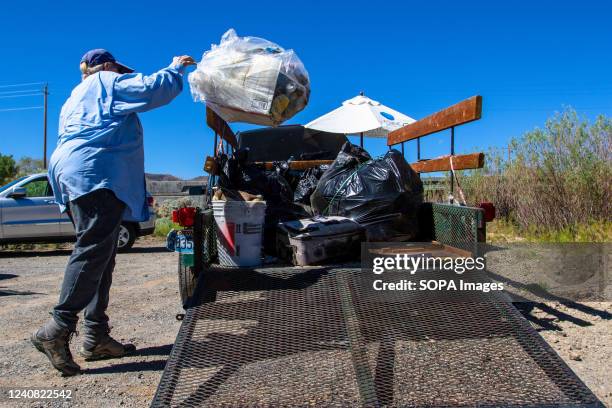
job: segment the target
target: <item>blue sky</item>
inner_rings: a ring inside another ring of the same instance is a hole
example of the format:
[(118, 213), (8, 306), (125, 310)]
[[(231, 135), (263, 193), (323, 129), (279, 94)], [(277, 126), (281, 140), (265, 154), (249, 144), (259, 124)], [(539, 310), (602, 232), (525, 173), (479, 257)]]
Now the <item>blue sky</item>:
[[(146, 74), (167, 65), (174, 55), (191, 54), (197, 59), (231, 27), (241, 35), (260, 36), (296, 51), (309, 71), (312, 85), (311, 101), (306, 109), (287, 123), (305, 123), (337, 107), (342, 101), (364, 91), (366, 95), (417, 119), (475, 94), (483, 95), (483, 119), (456, 129), (457, 152), (506, 145), (509, 139), (544, 123), (546, 118), (566, 105), (574, 106), (582, 115), (591, 118), (600, 113), (612, 115), (612, 2), (606, 1), (444, 2), (440, 1), (332, 2), (262, 2), (233, 0), (225, 2), (61, 1), (3, 2), (0, 14), (0, 37), (3, 43), (0, 58), (0, 153), (21, 156), (42, 157), (42, 109), (6, 110), (42, 106), (42, 96), (14, 97), (12, 91), (37, 89), (41, 86), (6, 87), (17, 83), (49, 82), (49, 156), (56, 144), (59, 109), (79, 79), (78, 60), (90, 48), (107, 48), (120, 60)], [(145, 131), (146, 171), (189, 178), (201, 175), (204, 157), (212, 151), (212, 132), (205, 127), (204, 105), (192, 102), (188, 87), (171, 105), (140, 115)], [(424, 158), (448, 153), (448, 132), (428, 137), (422, 143)], [(385, 151), (383, 140), (366, 140), (366, 148), (376, 155)], [(406, 144), (407, 159), (415, 160), (415, 144)], [(249, 126), (231, 126), (239, 130)]]

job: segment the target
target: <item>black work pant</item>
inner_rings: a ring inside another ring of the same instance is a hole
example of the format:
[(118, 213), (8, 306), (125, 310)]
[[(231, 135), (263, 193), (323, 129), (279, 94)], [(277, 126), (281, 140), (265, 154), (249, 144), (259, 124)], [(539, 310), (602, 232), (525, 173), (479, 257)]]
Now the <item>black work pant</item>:
[(108, 330), (108, 318), (106, 311), (109, 301), (109, 293), (112, 282), (112, 274), (115, 264), (119, 230), (125, 205), (110, 189), (98, 189), (69, 202), (69, 208), (76, 233), (77, 240), (65, 271), (59, 302), (54, 308), (53, 317), (57, 324), (72, 331), (76, 330), (79, 312), (84, 310), (84, 324), (87, 329), (95, 332)]

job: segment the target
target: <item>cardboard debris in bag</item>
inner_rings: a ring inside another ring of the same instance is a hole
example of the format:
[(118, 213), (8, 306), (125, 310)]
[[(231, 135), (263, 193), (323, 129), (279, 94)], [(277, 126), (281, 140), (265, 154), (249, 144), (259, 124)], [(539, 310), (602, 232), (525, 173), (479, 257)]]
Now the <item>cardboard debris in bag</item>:
[(205, 52), (195, 71), (190, 74), (188, 78), (194, 100), (204, 102), (227, 122), (243, 122), (267, 126), (275, 126), (294, 116), (307, 105), (310, 93), (310, 83), (308, 74), (301, 61), (293, 50), (286, 50), (274, 43), (257, 37), (239, 37), (234, 30), (230, 29), (223, 36), (219, 45), (213, 45), (210, 50)]
[(223, 189), (214, 187), (213, 200), (220, 201), (243, 201), (247, 202), (256, 201), (264, 201), (262, 195), (257, 195), (249, 193), (244, 191)]

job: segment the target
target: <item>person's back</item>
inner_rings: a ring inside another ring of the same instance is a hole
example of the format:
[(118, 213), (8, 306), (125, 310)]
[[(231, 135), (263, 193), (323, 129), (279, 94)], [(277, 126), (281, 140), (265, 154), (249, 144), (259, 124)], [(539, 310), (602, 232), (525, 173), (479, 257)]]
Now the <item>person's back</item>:
[(50, 160), (49, 173), (56, 200), (62, 207), (69, 201), (96, 189), (107, 188), (113, 191), (117, 197), (129, 207), (124, 218), (136, 221), (142, 221), (148, 218), (148, 208), (145, 202), (144, 159), (142, 126), (136, 113), (152, 109), (167, 104), (182, 90), (183, 84), (179, 70), (170, 66), (150, 76), (135, 73), (121, 74), (110, 71), (101, 71), (88, 76), (74, 90), (62, 108), (60, 116), (58, 145)]
[(149, 217), (145, 194), (143, 131), (137, 114), (167, 104), (179, 94), (183, 87), (182, 72), (186, 66), (196, 64), (190, 56), (176, 57), (170, 66), (148, 76), (139, 74), (119, 63), (105, 50), (97, 49), (86, 53), (81, 62), (83, 80), (73, 91), (61, 110), (58, 143), (50, 161), (49, 177), (55, 198), (62, 211), (68, 210), (76, 231), (77, 241), (65, 271), (59, 302), (53, 309), (53, 318), (32, 335), (31, 340), (35, 347), (49, 358), (53, 366), (65, 375), (76, 375), (81, 369), (73, 360), (69, 347), (70, 334), (75, 331), (79, 312), (84, 310), (85, 340), (80, 352), (87, 361), (103, 358), (121, 357), (134, 350), (135, 346), (122, 344), (111, 338), (106, 311), (108, 306), (120, 224), (123, 219), (142, 221)]

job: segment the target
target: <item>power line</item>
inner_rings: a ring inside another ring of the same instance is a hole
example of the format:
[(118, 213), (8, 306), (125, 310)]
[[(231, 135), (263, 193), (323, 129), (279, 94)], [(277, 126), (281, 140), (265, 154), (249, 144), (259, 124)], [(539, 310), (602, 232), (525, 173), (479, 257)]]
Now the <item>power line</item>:
[(35, 82), (31, 83), (26, 83), (16, 84), (4, 85), (0, 85), (0, 88), (16, 87), (23, 86), (39, 85), (43, 85), (45, 83), (43, 82)]
[(42, 93), (42, 91), (37, 89), (26, 89), (28, 90), (10, 91), (0, 91), (0, 95), (21, 94), (24, 93)]
[(30, 107), (16, 108), (0, 109), (0, 112), (15, 111), (28, 110), (37, 109), (41, 109), (44, 107), (42, 106), (34, 106)]
[(25, 97), (34, 96), (39, 96), (43, 93), (33, 93), (31, 94), (10, 95), (0, 95), (0, 99), (11, 98)]

